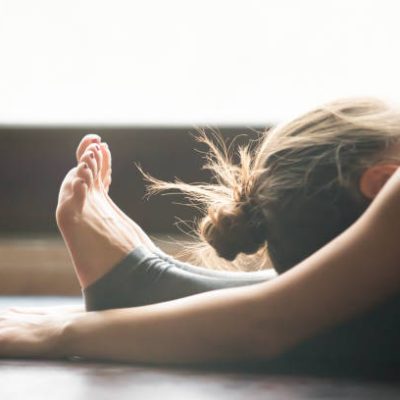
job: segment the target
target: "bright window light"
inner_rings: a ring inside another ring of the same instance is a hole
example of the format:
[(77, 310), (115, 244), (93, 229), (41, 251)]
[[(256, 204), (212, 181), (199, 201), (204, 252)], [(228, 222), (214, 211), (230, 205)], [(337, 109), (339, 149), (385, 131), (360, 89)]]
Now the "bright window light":
[(367, 95), (384, 97), (396, 101), (400, 93), (399, 20), (400, 3), (396, 0), (336, 0), (332, 1), (310, 0), (167, 0), (0, 0), (0, 124), (108, 124), (163, 125), (239, 124), (254, 125), (281, 121), (318, 104), (338, 97)]

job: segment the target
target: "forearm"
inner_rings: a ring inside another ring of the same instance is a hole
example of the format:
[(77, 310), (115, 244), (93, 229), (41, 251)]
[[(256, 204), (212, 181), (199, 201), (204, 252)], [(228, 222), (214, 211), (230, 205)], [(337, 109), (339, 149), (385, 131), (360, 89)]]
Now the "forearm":
[(91, 359), (103, 359), (135, 362), (170, 363), (226, 362), (236, 360), (251, 360), (268, 357), (269, 351), (275, 349), (273, 331), (266, 335), (262, 325), (264, 312), (260, 309), (263, 305), (254, 285), (251, 290), (244, 288), (226, 289), (202, 294), (165, 303), (135, 308), (86, 313), (73, 318), (64, 330), (62, 344), (65, 357), (75, 355)]

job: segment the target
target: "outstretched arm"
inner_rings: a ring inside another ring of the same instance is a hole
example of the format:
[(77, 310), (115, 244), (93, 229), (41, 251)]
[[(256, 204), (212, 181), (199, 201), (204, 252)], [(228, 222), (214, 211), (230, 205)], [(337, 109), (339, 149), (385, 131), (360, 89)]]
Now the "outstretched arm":
[(121, 360), (134, 362), (175, 363), (268, 359), (280, 354), (303, 340), (316, 334), (333, 325), (346, 320), (370, 308), (400, 290), (400, 272), (399, 268), (400, 252), (398, 244), (400, 207), (400, 171), (397, 171), (361, 218), (346, 231), (320, 250), (291, 270), (269, 282), (248, 287), (220, 290), (160, 304), (135, 308), (76, 314), (51, 318), (47, 317), (42, 321), (15, 321), (11, 315), (5, 315), (0, 321), (0, 354), (11, 356), (36, 356), (59, 357), (76, 355), (94, 359)]

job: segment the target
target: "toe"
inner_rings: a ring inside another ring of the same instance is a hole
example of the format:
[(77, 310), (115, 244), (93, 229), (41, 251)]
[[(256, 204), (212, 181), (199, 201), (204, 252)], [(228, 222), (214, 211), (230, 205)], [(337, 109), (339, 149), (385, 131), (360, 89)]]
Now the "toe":
[(111, 154), (108, 146), (107, 143), (102, 143), (100, 144), (102, 156), (102, 163), (101, 178), (103, 182), (104, 187), (105, 187), (107, 191), (111, 181)]
[(90, 144), (97, 144), (101, 142), (101, 139), (99, 135), (95, 134), (86, 134), (82, 139), (77, 148), (76, 153), (76, 157), (78, 162)]
[(90, 188), (92, 187), (93, 183), (93, 176), (91, 171), (87, 164), (85, 162), (81, 162), (77, 167), (76, 176), (84, 181), (86, 185)]
[(83, 179), (77, 178), (73, 183), (73, 198), (76, 203), (76, 207), (77, 207), (79, 211), (81, 211), (84, 205), (85, 200), (86, 198), (88, 187)]
[(103, 183), (106, 190), (108, 191), (110, 186), (112, 182), (112, 179), (110, 174), (105, 180)]
[(87, 149), (80, 159), (80, 162), (83, 162), (87, 164), (92, 174), (93, 179), (97, 176), (98, 172), (97, 167), (97, 163), (96, 161), (94, 152)]
[(103, 156), (100, 145), (96, 144), (95, 147), (95, 155), (97, 163), (98, 170), (99, 172), (96, 177), (94, 183), (98, 186), (102, 185), (101, 172), (103, 169)]
[(93, 153), (93, 155), (94, 161), (96, 165), (96, 175), (94, 175), (94, 182), (97, 182), (97, 179), (100, 174), (102, 166), (102, 157), (100, 145), (95, 143), (91, 143), (88, 147), (86, 151), (92, 153)]

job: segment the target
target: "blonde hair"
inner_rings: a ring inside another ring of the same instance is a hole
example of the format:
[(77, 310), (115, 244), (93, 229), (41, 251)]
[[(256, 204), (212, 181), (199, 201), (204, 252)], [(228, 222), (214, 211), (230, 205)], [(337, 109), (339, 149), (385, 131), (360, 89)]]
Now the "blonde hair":
[(234, 153), (215, 132), (208, 135), (202, 130), (196, 139), (209, 147), (204, 168), (212, 171), (213, 179), (211, 183), (188, 184), (178, 180), (167, 182), (156, 179), (139, 168), (148, 182), (148, 196), (166, 190), (183, 192), (189, 203), (202, 211), (203, 218), (195, 222), (197, 240), (186, 244), (191, 254), (197, 254), (190, 260), (216, 268), (248, 270), (262, 268), (271, 264), (280, 272), (285, 271), (315, 251), (345, 229), (362, 214), (370, 202), (359, 191), (359, 179), (366, 168), (385, 159), (387, 152), (400, 138), (400, 113), (383, 101), (373, 98), (340, 99), (317, 108), (287, 123), (279, 125), (261, 134), (258, 140), (237, 148), (239, 162), (234, 162)]

